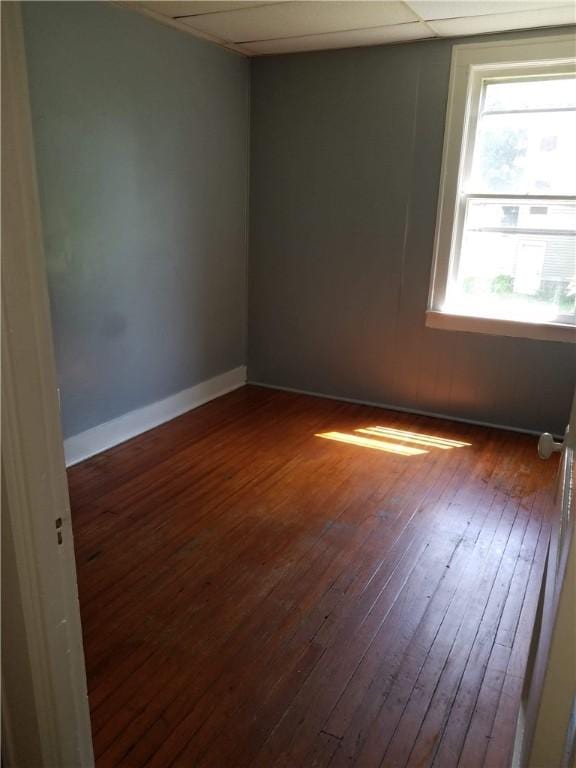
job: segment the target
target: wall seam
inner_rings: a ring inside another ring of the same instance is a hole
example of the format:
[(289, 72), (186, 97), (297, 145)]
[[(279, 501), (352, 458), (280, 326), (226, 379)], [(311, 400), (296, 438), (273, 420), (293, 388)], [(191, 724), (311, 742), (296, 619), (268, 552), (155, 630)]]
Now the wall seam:
[(252, 83), (253, 71), (252, 60), (248, 59), (249, 72), (248, 83), (247, 116), (246, 147), (245, 198), (244, 267), (244, 317), (243, 364), (248, 368), (249, 346), (249, 319), (250, 293), (250, 230), (251, 208), (251, 158), (252, 136)]
[[(407, 245), (408, 241), (414, 192), (412, 183), (415, 165), (416, 142), (421, 72), (421, 58), (419, 55), (415, 86), (415, 101), (413, 113), (413, 122), (411, 140), (410, 167), (407, 175), (408, 185), (404, 221), (404, 225), (398, 290), (397, 295), (397, 306), (394, 321), (394, 360), (398, 355), (398, 336), (404, 288)], [(393, 387), (397, 390), (397, 380), (399, 373), (399, 367), (394, 365)]]

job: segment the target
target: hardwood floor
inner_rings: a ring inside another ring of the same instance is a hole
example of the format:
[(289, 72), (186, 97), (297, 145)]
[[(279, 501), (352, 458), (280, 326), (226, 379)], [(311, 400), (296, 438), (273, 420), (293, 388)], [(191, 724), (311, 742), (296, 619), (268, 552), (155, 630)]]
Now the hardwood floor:
[(507, 767), (547, 541), (556, 463), (539, 461), (534, 437), (247, 386), (69, 470), (94, 743), (98, 767), (273, 768), (432, 766)]

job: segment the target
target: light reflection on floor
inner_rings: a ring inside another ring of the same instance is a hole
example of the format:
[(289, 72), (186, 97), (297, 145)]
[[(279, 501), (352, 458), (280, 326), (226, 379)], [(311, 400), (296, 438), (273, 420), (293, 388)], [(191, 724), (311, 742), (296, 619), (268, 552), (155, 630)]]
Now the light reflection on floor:
[(353, 433), (348, 433), (335, 431), (315, 434), (315, 436), (356, 446), (407, 456), (427, 454), (431, 449), (450, 450), (470, 446), (470, 443), (426, 434), (422, 434), (393, 428), (378, 426), (355, 429)]

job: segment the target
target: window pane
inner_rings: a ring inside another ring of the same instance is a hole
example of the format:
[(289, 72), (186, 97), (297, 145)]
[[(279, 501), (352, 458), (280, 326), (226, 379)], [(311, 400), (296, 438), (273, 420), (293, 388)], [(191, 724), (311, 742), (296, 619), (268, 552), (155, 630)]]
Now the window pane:
[(445, 310), (459, 313), (540, 322), (554, 321), (560, 317), (576, 316), (576, 203), (569, 202), (551, 205), (526, 203), (522, 201), (488, 202), (470, 201), (468, 205), (457, 273), (449, 291)]
[(506, 230), (510, 229), (531, 232), (535, 230), (553, 231), (564, 234), (573, 234), (576, 230), (576, 202), (550, 203), (543, 201), (535, 201), (527, 202), (522, 200), (488, 201), (471, 199), (468, 205), (465, 226), (466, 232), (477, 231)]
[(565, 108), (576, 107), (576, 77), (554, 78), (540, 80), (521, 80), (513, 82), (500, 82), (490, 83), (486, 85), (483, 111), (494, 110), (507, 110), (528, 109)]
[(469, 193), (526, 194), (538, 194), (571, 195), (576, 193), (576, 111), (572, 112), (492, 114), (482, 116), (479, 121), (473, 161), (472, 177), (468, 187)]

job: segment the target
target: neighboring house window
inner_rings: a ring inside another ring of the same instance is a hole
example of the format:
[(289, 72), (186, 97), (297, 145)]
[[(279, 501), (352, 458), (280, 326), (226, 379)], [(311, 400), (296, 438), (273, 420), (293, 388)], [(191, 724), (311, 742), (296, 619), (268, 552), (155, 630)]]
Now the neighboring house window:
[(576, 37), (567, 35), (504, 42), (454, 46), (435, 247), (435, 258), (427, 322), (432, 327), (576, 342)]

